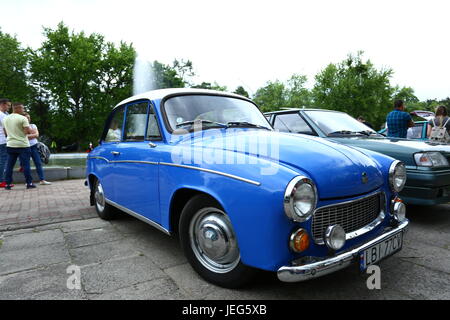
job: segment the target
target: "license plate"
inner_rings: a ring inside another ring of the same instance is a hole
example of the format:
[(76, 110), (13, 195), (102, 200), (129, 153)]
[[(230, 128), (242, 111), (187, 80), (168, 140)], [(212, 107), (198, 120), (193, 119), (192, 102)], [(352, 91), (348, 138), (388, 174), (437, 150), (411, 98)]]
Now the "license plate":
[(403, 242), (403, 232), (400, 232), (382, 241), (377, 243), (365, 250), (360, 253), (360, 270), (364, 272), (368, 266), (372, 265), (400, 250), (401, 250)]

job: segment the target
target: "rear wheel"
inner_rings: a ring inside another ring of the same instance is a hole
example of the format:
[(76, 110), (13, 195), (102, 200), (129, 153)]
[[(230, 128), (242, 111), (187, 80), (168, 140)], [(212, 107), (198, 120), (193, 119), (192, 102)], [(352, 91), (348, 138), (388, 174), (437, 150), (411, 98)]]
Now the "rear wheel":
[(223, 287), (232, 288), (241, 287), (252, 279), (256, 270), (245, 265), (241, 261), (240, 252), (231, 222), (226, 214), (217, 202), (210, 198), (204, 195), (198, 195), (189, 200), (182, 212), (179, 225), (180, 242), (184, 252), (188, 260), (197, 273), (208, 281)]
[(117, 209), (110, 205), (111, 204), (106, 203), (106, 199), (104, 193), (103, 188), (100, 182), (100, 180), (96, 180), (94, 186), (94, 197), (95, 201), (94, 202), (97, 213), (100, 218), (106, 220), (111, 220), (115, 218), (117, 214)]

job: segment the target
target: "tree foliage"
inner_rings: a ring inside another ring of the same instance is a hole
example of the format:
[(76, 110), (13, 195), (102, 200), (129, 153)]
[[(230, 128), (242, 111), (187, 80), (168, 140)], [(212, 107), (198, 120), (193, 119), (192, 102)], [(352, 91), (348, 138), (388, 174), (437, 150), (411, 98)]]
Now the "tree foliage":
[(15, 101), (27, 102), (30, 97), (30, 88), (28, 84), (27, 65), (28, 65), (30, 50), (22, 47), (20, 43), (16, 38), (4, 33), (0, 29), (0, 98), (8, 98)]
[(250, 96), (248, 92), (241, 86), (238, 86), (233, 93), (249, 98), (250, 98)]
[(257, 90), (254, 97), (254, 101), (258, 104), (263, 112), (279, 110), (285, 108), (297, 108), (310, 106), (311, 102), (311, 96), (309, 91), (305, 86), (307, 80), (306, 76), (302, 75), (294, 74), (291, 78), (284, 83), (278, 80), (271, 82), (270, 81), (263, 87)]
[[(100, 135), (107, 115), (118, 102), (132, 95), (133, 89), (133, 71), (137, 54), (132, 45), (124, 42), (116, 44), (106, 41), (102, 35), (70, 32), (68, 27), (62, 21), (55, 29), (44, 28), (45, 40), (37, 51), (22, 47), (20, 42), (14, 37), (0, 31), (0, 96), (25, 103), (31, 114), (33, 122), (37, 124), (42, 134), (49, 139), (44, 142), (56, 141), (58, 146), (77, 143), (82, 150), (91, 142), (96, 142)], [(424, 109), (434, 111), (435, 107), (442, 104), (450, 107), (450, 99), (419, 101), (412, 87), (391, 86), (390, 81), (393, 72), (390, 68), (378, 69), (368, 60), (363, 60), (363, 52), (357, 52), (356, 55), (350, 54), (340, 63), (331, 63), (315, 76), (315, 83), (312, 89), (308, 89), (306, 76), (294, 73), (287, 81), (275, 80), (258, 89), (252, 97), (242, 86), (237, 87), (234, 93), (251, 98), (261, 107), (262, 111), (271, 111), (286, 108), (312, 107), (345, 111), (355, 117), (361, 115), (377, 127), (383, 123), (387, 114), (392, 108), (394, 99), (403, 99), (410, 109)], [(227, 87), (214, 82), (193, 83), (195, 74), (192, 60), (176, 59), (170, 64), (165, 64), (158, 61), (148, 62), (153, 72), (149, 76), (155, 89), (188, 87), (227, 91)]]
[(365, 119), (372, 123), (376, 126), (380, 126), (385, 120), (386, 115), (392, 108), (392, 97), (394, 90), (390, 84), (390, 78), (393, 72), (392, 69), (385, 69), (377, 70), (369, 60), (365, 61), (362, 58), (363, 52), (360, 51), (355, 55), (350, 54), (345, 60), (338, 64), (330, 64), (315, 77), (316, 82), (312, 92), (314, 104), (318, 108), (338, 110), (346, 112), (355, 117), (362, 115)]
[(106, 114), (111, 110), (115, 103), (131, 95), (132, 72), (135, 55), (135, 50), (129, 45), (123, 43), (117, 48), (111, 43), (105, 42), (104, 37), (98, 34), (85, 35), (83, 32), (79, 33), (69, 32), (68, 27), (61, 22), (55, 30), (46, 27), (44, 31), (46, 39), (40, 48), (32, 54), (31, 63), (32, 80), (35, 87), (39, 89), (38, 101), (42, 108), (44, 103), (48, 103), (48, 116), (51, 120), (51, 125), (47, 131), (59, 145), (76, 143), (85, 145), (92, 141), (96, 141), (99, 137)]

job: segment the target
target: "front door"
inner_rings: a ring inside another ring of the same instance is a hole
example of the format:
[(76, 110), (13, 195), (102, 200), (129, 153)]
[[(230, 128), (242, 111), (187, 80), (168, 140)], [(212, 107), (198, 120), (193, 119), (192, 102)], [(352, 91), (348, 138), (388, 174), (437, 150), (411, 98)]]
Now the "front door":
[(122, 141), (116, 145), (115, 166), (115, 197), (117, 204), (135, 213), (160, 224), (159, 205), (159, 185), (158, 181), (159, 159), (157, 146), (160, 142), (161, 138), (158, 127), (156, 127), (158, 134), (154, 133), (154, 125), (156, 122), (152, 105), (147, 101), (130, 104), (126, 106), (124, 130)]

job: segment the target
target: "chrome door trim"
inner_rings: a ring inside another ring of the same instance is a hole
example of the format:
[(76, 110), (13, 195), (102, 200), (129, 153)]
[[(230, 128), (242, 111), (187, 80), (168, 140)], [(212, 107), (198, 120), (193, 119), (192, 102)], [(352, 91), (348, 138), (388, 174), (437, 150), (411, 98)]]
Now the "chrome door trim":
[(103, 157), (99, 156), (92, 156), (87, 159), (98, 159), (106, 161), (108, 163), (138, 163), (142, 164), (161, 165), (191, 169), (206, 172), (223, 176), (254, 185), (259, 186), (262, 184), (260, 182), (248, 179), (238, 176), (218, 171), (209, 169), (191, 166), (185, 165), (177, 164), (162, 162), (140, 161), (134, 160), (109, 160)]
[(234, 179), (240, 181), (259, 186), (261, 185), (261, 183), (256, 181), (244, 178), (234, 175), (214, 170), (203, 168), (185, 165), (169, 163), (161, 162), (158, 164), (169, 166), (177, 167), (196, 170), (204, 172), (206, 172), (223, 176)]
[(160, 164), (158, 162), (146, 161), (128, 160), (109, 160), (103, 157), (99, 156), (93, 156), (88, 158), (89, 159), (98, 159), (106, 161), (108, 163), (132, 163), (149, 164), (156, 165)]
[(170, 236), (171, 232), (166, 229), (159, 224), (139, 214), (120, 205), (106, 198), (105, 197), (105, 201), (109, 204), (128, 214), (152, 226)]

